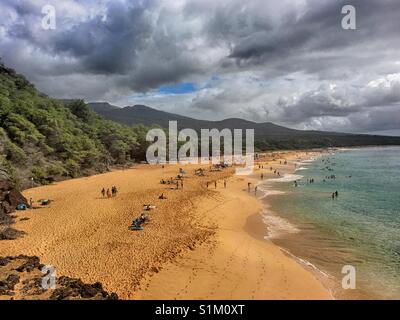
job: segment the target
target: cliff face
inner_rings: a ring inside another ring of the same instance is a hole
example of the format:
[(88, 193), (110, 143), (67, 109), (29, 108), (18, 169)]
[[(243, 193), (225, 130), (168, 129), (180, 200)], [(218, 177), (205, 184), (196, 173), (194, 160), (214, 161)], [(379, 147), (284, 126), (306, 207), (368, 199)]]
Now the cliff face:
[(24, 203), (27, 204), (27, 200), (15, 187), (10, 181), (5, 179), (7, 175), (6, 171), (2, 170), (4, 171), (0, 171), (3, 180), (0, 180), (0, 240), (11, 240), (16, 238), (22, 235), (23, 233), (10, 227), (14, 223), (13, 218), (11, 215), (15, 210), (18, 204)]
[(16, 189), (10, 181), (6, 180), (0, 180), (0, 220), (3, 215), (8, 214), (14, 212), (18, 204), (24, 203), (27, 204), (26, 198), (18, 191)]

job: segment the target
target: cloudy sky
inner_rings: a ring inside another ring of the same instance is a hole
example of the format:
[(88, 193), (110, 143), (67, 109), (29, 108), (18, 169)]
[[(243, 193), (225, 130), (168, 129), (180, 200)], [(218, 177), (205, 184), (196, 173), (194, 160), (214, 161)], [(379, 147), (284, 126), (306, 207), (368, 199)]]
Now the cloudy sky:
[[(248, 1), (238, 0), (108, 0), (0, 0), (0, 55), (4, 63), (24, 74), (44, 93), (61, 98), (83, 98), (87, 101), (106, 101), (119, 106), (143, 104), (167, 111), (203, 119), (217, 120), (230, 117), (239, 117), (260, 122), (269, 121), (295, 128), (307, 129), (338, 130), (350, 132), (373, 132), (400, 133), (400, 0), (394, 0), (252, 0)], [(346, 3), (356, 7), (356, 30), (344, 30), (341, 23), (344, 15), (340, 12)], [(50, 4), (56, 9), (56, 29), (45, 30), (42, 25), (43, 7)]]

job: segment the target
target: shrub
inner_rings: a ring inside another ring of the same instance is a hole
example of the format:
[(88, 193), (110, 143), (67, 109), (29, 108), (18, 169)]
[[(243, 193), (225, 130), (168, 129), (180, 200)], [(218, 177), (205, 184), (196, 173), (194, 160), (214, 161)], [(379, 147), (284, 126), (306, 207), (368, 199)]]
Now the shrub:
[(11, 142), (12, 141), (7, 140), (5, 143), (5, 151), (6, 159), (16, 164), (22, 165), (26, 163), (27, 159), (27, 157), (23, 149)]

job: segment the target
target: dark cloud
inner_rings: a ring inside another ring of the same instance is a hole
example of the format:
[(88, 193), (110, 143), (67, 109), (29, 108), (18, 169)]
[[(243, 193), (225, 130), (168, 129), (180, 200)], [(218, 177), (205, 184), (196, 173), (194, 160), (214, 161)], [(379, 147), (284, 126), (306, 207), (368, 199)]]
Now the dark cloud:
[[(91, 100), (104, 100), (122, 104), (145, 103), (179, 113), (212, 119), (238, 116), (257, 121), (270, 121), (302, 128), (344, 129), (354, 131), (396, 129), (400, 99), (400, 37), (400, 3), (396, 0), (307, 0), (253, 1), (225, 0), (188, 0), (184, 1), (164, 0), (99, 0), (19, 1), (3, 0), (0, 4), (0, 54), (6, 63), (23, 73), (43, 91), (49, 94), (64, 98), (77, 96)], [(185, 95), (165, 96), (157, 94), (157, 88), (162, 85), (188, 81), (198, 83), (201, 90)], [(357, 31), (342, 30), (341, 25), (341, 8), (346, 4), (354, 5), (357, 13)], [(42, 5), (54, 4), (57, 11), (57, 29), (49, 31), (41, 29)], [(216, 74), (220, 80), (207, 83)]]

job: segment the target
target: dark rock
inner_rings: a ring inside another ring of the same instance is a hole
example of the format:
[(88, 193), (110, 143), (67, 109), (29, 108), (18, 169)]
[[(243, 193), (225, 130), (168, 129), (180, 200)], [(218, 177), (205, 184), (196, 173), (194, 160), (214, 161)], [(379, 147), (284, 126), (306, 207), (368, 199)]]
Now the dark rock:
[(11, 260), (7, 257), (0, 257), (0, 266), (6, 266), (10, 261)]
[(13, 212), (16, 208), (18, 204), (23, 203), (27, 204), (27, 200), (26, 199), (14, 186), (10, 181), (4, 180), (0, 180), (0, 214), (7, 214)]
[(0, 295), (13, 295), (12, 291), (14, 290), (15, 285), (19, 282), (20, 278), (18, 275), (10, 274), (6, 279), (2, 280), (0, 280)]
[(7, 228), (1, 231), (0, 232), (0, 240), (14, 240), (23, 235), (24, 234), (25, 234), (24, 232), (16, 230), (12, 228)]
[(25, 272), (23, 271), (30, 272), (36, 268), (37, 269), (42, 269), (40, 268), (44, 265), (40, 264), (40, 259), (36, 256), (24, 256), (22, 255), (17, 258), (24, 259), (25, 261), (25, 263), (24, 263), (17, 268), (15, 270), (19, 272)]
[(42, 288), (42, 278), (40, 277), (37, 277), (23, 281), (24, 287), (22, 288), (22, 292), (26, 295), (39, 295), (44, 293), (45, 291), (46, 293), (46, 289)]
[(62, 287), (54, 290), (54, 291), (49, 299), (56, 300), (60, 300), (72, 298), (94, 299), (107, 300), (114, 300), (119, 298), (115, 293), (110, 294), (103, 290), (102, 285), (98, 282), (91, 284), (85, 284), (79, 279), (62, 276), (57, 281), (57, 285)]
[[(13, 217), (10, 216), (10, 213), (14, 212), (19, 204), (23, 203), (27, 204), (27, 200), (14, 186), (9, 180), (0, 180), (0, 225), (4, 225), (8, 227), (13, 223)], [(13, 229), (9, 228), (0, 229), (0, 240), (11, 240), (15, 239), (23, 234), (23, 233)]]
[[(40, 271), (44, 265), (40, 263), (40, 259), (36, 256), (19, 255), (12, 257), (0, 257), (0, 265), (2, 268), (3, 275), (8, 267), (8, 276), (4, 279), (0, 279), (0, 296), (5, 295), (12, 296), (18, 293), (21, 298), (28, 298), (35, 295), (39, 299), (43, 298), (52, 300), (77, 299), (110, 300), (117, 300), (118, 296), (114, 293), (109, 293), (104, 290), (101, 283), (97, 282), (93, 284), (85, 284), (79, 279), (62, 276), (57, 279), (55, 289), (50, 291), (42, 286), (43, 276), (38, 275), (38, 271)], [(14, 291), (16, 285), (20, 280), (21, 275), (23, 278), (22, 287), (19, 292)], [(15, 261), (21, 264), (15, 268)], [(47, 296), (46, 292), (51, 292), (50, 298)], [(7, 265), (13, 261), (12, 267)], [(14, 271), (20, 272), (20, 276)]]

